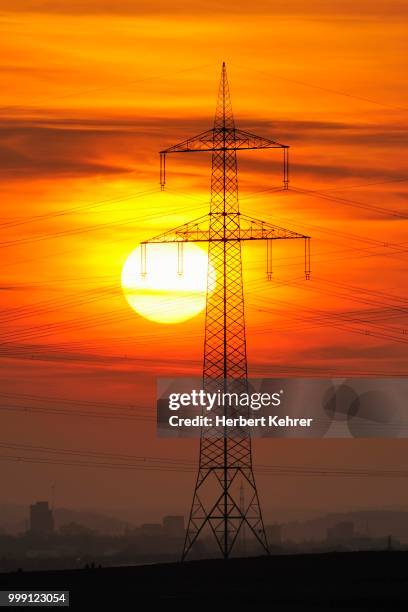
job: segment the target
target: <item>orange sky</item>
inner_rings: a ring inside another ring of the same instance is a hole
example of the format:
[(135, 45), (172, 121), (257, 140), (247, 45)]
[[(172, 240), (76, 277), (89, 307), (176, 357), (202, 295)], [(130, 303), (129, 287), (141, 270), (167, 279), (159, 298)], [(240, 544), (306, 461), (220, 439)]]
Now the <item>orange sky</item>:
[[(312, 281), (303, 281), (302, 245), (289, 242), (276, 247), (273, 283), (264, 281), (264, 248), (244, 246), (249, 370), (252, 375), (359, 373), (400, 374), (406, 372), (406, 219), (406, 158), (407, 88), (405, 76), (407, 4), (399, 1), (325, 1), (261, 2), (249, 9), (247, 2), (165, 2), (29, 1), (11, 2), (0, 0), (0, 133), (1, 213), (1, 390), (0, 398), (4, 455), (18, 455), (6, 446), (12, 444), (195, 458), (196, 442), (156, 441), (154, 423), (136, 422), (135, 430), (123, 421), (25, 412), (10, 407), (60, 407), (59, 398), (141, 406), (153, 413), (154, 376), (201, 372), (203, 316), (177, 326), (162, 326), (142, 319), (130, 310), (120, 291), (120, 271), (127, 256), (138, 242), (206, 212), (211, 162), (208, 156), (175, 156), (169, 160), (168, 191), (159, 192), (157, 151), (211, 126), (221, 62), (226, 60), (237, 126), (291, 145), (291, 190), (286, 194), (261, 191), (281, 184), (274, 152), (244, 153), (239, 157), (241, 209), (249, 214), (312, 236)], [(157, 514), (188, 509), (193, 478), (176, 474), (163, 486), (162, 474), (1, 462), (11, 488), (5, 500), (27, 502), (49, 496), (50, 482), (57, 481), (57, 504), (147, 508)], [(298, 464), (397, 466), (405, 455), (405, 443), (294, 442), (257, 443), (260, 462), (293, 463), (294, 444)], [(267, 491), (277, 489), (280, 508), (380, 504), (376, 484), (334, 482), (328, 496), (324, 480), (299, 481), (295, 499), (292, 480), (273, 482), (260, 479), (268, 516), (273, 517)], [(393, 504), (408, 502), (395, 483), (381, 483)], [(164, 508), (159, 507), (155, 486), (180, 493)], [(315, 196), (300, 191), (317, 189)]]

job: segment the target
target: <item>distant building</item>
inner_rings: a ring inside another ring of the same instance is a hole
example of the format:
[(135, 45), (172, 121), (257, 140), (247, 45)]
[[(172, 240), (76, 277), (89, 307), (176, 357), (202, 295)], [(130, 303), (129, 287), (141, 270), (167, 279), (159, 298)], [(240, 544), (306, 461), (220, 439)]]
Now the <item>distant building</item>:
[(266, 525), (265, 528), (268, 544), (271, 546), (281, 546), (282, 542), (282, 526), (279, 524), (273, 524), (271, 525)]
[(142, 524), (140, 527), (140, 535), (145, 536), (161, 536), (163, 533), (163, 527), (161, 524), (151, 523), (145, 523), (147, 524)]
[(42, 501), (34, 503), (30, 507), (30, 529), (31, 533), (39, 535), (44, 535), (52, 533), (54, 529), (54, 522), (52, 510), (49, 507), (48, 502)]
[(184, 537), (185, 533), (184, 516), (178, 516), (165, 516), (163, 519), (163, 527), (166, 534), (171, 537)]
[(81, 524), (74, 522), (70, 522), (60, 526), (59, 531), (60, 535), (71, 538), (79, 537), (87, 537), (94, 534), (93, 530)]
[(354, 529), (354, 523), (350, 521), (346, 521), (338, 523), (332, 527), (327, 529), (327, 541), (332, 543), (345, 542), (350, 542), (353, 538), (355, 534)]

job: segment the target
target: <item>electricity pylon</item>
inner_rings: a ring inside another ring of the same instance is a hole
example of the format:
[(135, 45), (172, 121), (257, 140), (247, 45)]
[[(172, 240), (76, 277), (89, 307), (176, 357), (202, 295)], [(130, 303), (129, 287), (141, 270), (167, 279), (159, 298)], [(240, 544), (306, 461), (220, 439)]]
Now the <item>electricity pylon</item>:
[[(204, 389), (212, 391), (244, 392), (248, 390), (246, 345), (241, 250), (241, 241), (265, 240), (267, 244), (267, 277), (272, 275), (272, 240), (303, 239), (305, 243), (305, 276), (310, 277), (310, 237), (300, 234), (242, 214), (239, 209), (237, 171), (237, 150), (278, 148), (283, 151), (283, 188), (288, 189), (288, 146), (235, 128), (225, 64), (223, 63), (213, 128), (160, 152), (160, 183), (163, 190), (165, 185), (166, 155), (171, 153), (212, 152), (211, 202), (208, 214), (141, 243), (141, 274), (146, 275), (146, 248), (149, 243), (178, 243), (178, 273), (182, 274), (183, 260), (183, 242), (208, 242), (208, 269), (203, 378)], [(253, 470), (250, 433), (248, 428), (211, 426), (201, 429), (198, 474), (195, 487), (182, 558), (186, 558), (205, 527), (210, 527), (223, 557), (228, 559), (244, 524), (267, 554), (268, 547)], [(247, 496), (243, 507), (239, 492), (239, 484), (242, 479), (246, 482)], [(243, 408), (229, 409), (228, 416), (233, 417), (243, 413)], [(225, 407), (217, 407), (214, 414), (225, 414)]]

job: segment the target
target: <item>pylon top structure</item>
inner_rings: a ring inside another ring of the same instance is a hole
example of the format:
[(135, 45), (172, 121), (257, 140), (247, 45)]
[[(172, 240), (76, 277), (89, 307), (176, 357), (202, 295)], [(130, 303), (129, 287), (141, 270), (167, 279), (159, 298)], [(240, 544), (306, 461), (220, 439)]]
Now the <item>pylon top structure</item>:
[[(267, 244), (267, 277), (272, 275), (272, 240), (303, 239), (305, 244), (305, 276), (310, 277), (310, 237), (243, 214), (239, 211), (237, 169), (237, 151), (255, 149), (280, 149), (283, 153), (283, 188), (288, 189), (288, 146), (281, 143), (235, 128), (225, 64), (223, 62), (214, 121), (212, 128), (160, 152), (160, 185), (164, 190), (166, 179), (166, 156), (171, 153), (212, 152), (211, 200), (209, 213), (141, 243), (142, 249), (141, 275), (146, 275), (146, 246), (151, 243), (178, 243), (179, 274), (182, 274), (182, 247), (184, 242), (207, 242), (209, 263), (207, 289), (203, 376), (203, 387), (212, 391), (247, 391), (247, 362), (241, 253), (242, 241), (265, 240)], [(252, 466), (251, 438), (249, 428), (211, 427), (201, 429), (199, 465), (197, 478), (183, 552), (183, 560), (194, 547), (199, 537), (209, 528), (223, 557), (229, 559), (241, 529), (246, 529), (267, 553), (268, 547)], [(228, 417), (244, 414), (247, 409), (238, 408), (231, 411), (229, 407)], [(225, 414), (226, 407), (218, 407), (213, 414)], [(245, 504), (240, 489), (241, 485), (246, 487)]]
[[(262, 149), (280, 149), (283, 153), (283, 189), (287, 191), (289, 182), (289, 146), (267, 138), (236, 128), (233, 113), (225, 63), (223, 61), (213, 128), (187, 139), (160, 152), (160, 182), (161, 190), (165, 190), (166, 178), (166, 156), (171, 153), (213, 152), (213, 171), (218, 161), (222, 164), (218, 171), (216, 181), (213, 173), (211, 207), (209, 213), (163, 233), (141, 243), (142, 247), (150, 243), (178, 242), (176, 243), (194, 242), (223, 241), (229, 237), (229, 231), (221, 232), (217, 235), (209, 236), (210, 219), (212, 215), (228, 213), (240, 215), (239, 232), (236, 226), (231, 238), (242, 241), (251, 240), (305, 239), (305, 278), (310, 279), (310, 237), (243, 214), (239, 212), (236, 151)], [(146, 251), (142, 248), (142, 274), (146, 273)], [(272, 272), (269, 266), (270, 262), (268, 257), (267, 266), (269, 279)], [(223, 167), (225, 157), (225, 186), (223, 182)], [(224, 209), (224, 194), (225, 196), (225, 212)], [(270, 251), (271, 245), (267, 244)]]

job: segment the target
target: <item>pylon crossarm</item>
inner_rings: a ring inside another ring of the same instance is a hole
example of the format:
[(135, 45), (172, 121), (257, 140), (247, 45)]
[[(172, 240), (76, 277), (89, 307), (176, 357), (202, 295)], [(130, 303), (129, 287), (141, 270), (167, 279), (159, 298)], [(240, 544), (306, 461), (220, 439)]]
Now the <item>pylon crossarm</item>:
[(207, 214), (156, 236), (141, 243), (142, 244), (166, 243), (183, 242), (199, 242), (208, 241), (209, 221), (209, 215)]
[(165, 155), (169, 153), (186, 152), (205, 151), (212, 150), (214, 142), (214, 129), (209, 129), (197, 135), (191, 137), (164, 150), (160, 151), (160, 155)]
[(247, 240), (278, 239), (308, 239), (309, 237), (291, 230), (257, 219), (251, 217), (243, 214), (240, 214), (240, 240)]
[(235, 142), (232, 148), (236, 150), (247, 149), (258, 149), (277, 148), (281, 148), (288, 149), (289, 146), (267, 138), (255, 135), (253, 133), (238, 129), (234, 129), (234, 140)]
[(189, 138), (164, 150), (160, 151), (160, 155), (165, 155), (171, 153), (199, 152), (208, 151), (254, 149), (277, 148), (289, 148), (289, 146), (267, 138), (255, 135), (255, 134), (234, 128), (214, 128)]
[(209, 236), (210, 219), (210, 215), (205, 215), (147, 240), (141, 244), (170, 243), (195, 242), (217, 242), (259, 240), (294, 239), (308, 239), (308, 236), (293, 231), (270, 223), (241, 214), (240, 217), (240, 223), (239, 234), (235, 231), (232, 236)]

